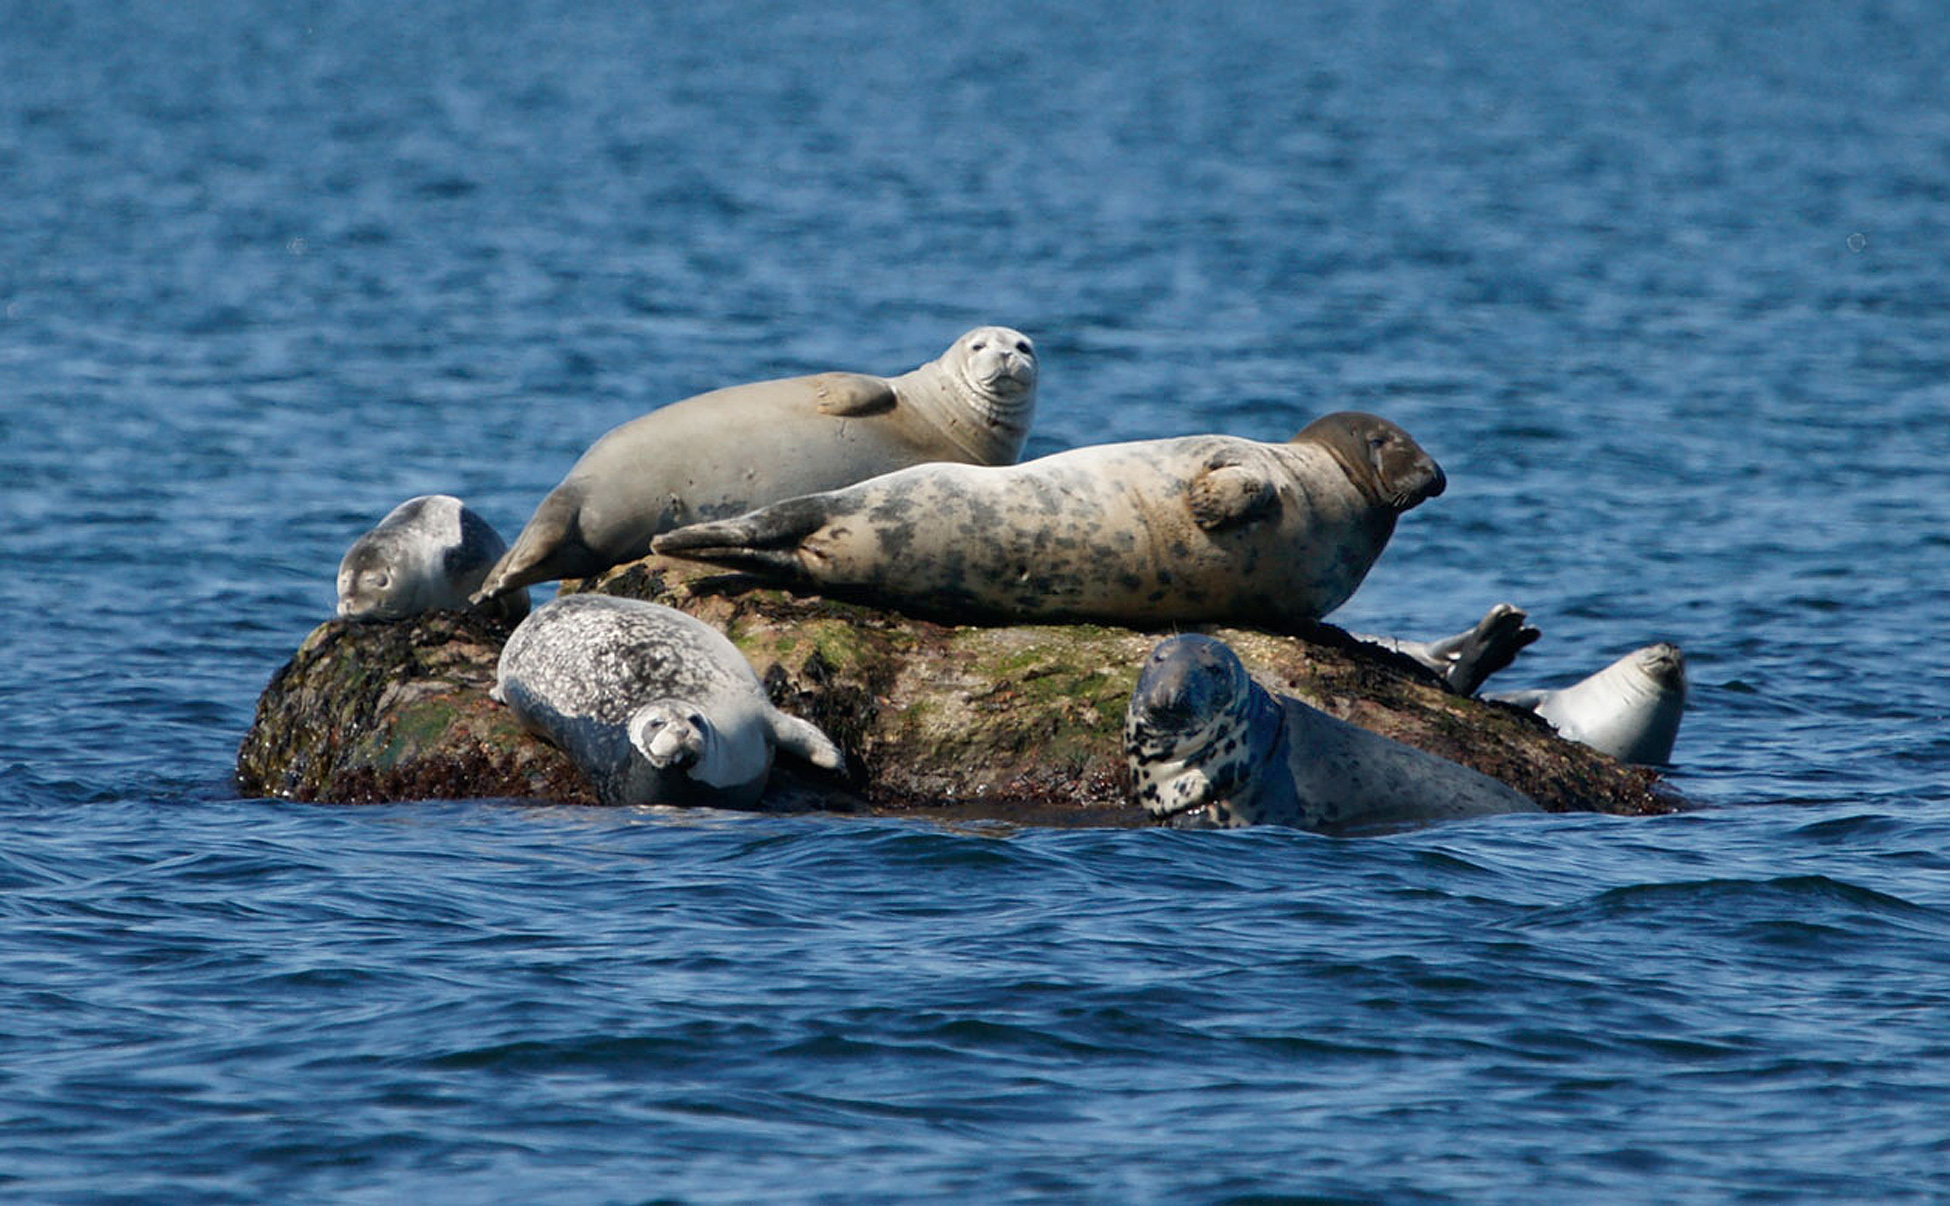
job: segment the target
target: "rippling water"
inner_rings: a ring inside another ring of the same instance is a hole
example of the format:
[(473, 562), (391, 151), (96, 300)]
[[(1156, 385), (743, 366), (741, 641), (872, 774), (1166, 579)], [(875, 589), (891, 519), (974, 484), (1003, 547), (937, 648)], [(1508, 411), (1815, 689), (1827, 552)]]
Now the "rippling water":
[[(1933, 4), (1626, 4), (1590, 17), (1538, 3), (921, 7), (767, 5), (208, 3), (0, 7), (0, 891), (0, 1192), (32, 1200), (1226, 1199), (1289, 1195), (1385, 1201), (1939, 1199), (1950, 1194), (1946, 1140), (1950, 632), (1950, 30)], [(259, 689), (330, 606), (334, 565), (348, 542), (409, 494), (458, 492), (509, 534), (596, 434), (659, 403), (731, 381), (829, 368), (904, 369), (991, 320), (1037, 338), (1045, 380), (1032, 452), (1209, 429), (1278, 440), (1326, 409), (1369, 408), (1396, 418), (1445, 464), (1452, 489), (1413, 514), (1340, 623), (1421, 637), (1454, 631), (1508, 598), (1546, 631), (1498, 685), (1562, 683), (1656, 638), (1686, 647), (1695, 690), (1671, 779), (1707, 810), (1670, 819), (1510, 818), (1361, 842), (1293, 834), (952, 830), (902, 822), (553, 809), (492, 801), (327, 809), (234, 799), (229, 769)]]

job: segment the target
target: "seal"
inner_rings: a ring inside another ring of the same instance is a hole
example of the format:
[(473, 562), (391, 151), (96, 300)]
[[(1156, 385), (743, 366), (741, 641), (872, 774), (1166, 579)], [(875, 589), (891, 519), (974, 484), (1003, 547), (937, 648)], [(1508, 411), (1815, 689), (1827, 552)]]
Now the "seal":
[(613, 429), (591, 446), (543, 501), (479, 591), (489, 599), (537, 582), (590, 575), (647, 554), (654, 535), (694, 521), (731, 516), (792, 496), (844, 486), (890, 471), (935, 460), (1005, 465), (1018, 459), (1033, 416), (1038, 366), (1032, 342), (1014, 329), (988, 325), (968, 331), (937, 359), (895, 378), (839, 371), (733, 386), (674, 402)]
[(611, 804), (684, 804), (750, 808), (760, 798), (778, 747), (824, 769), (841, 769), (845, 763), (837, 746), (815, 726), (772, 707), (750, 665), (726, 637), (700, 620), (656, 603), (594, 594), (561, 596), (535, 611), (514, 630), (502, 650), (492, 697), (508, 706), (522, 725), (563, 749), (589, 777), (601, 801)]
[(1442, 469), (1399, 426), (1373, 415), (1344, 412), (1317, 419), (1284, 445), (1215, 434), (1091, 446), (1008, 467), (932, 464), (901, 470), (839, 490), (784, 501), (740, 517), (683, 527), (655, 539), (654, 550), (946, 619), (1091, 620), (1141, 626), (1177, 622), (1227, 622), (1279, 627), (1320, 618), (1351, 596), (1385, 546), (1400, 514), (1445, 489)]
[[(392, 621), (430, 610), (471, 608), (470, 598), (507, 547), (493, 527), (455, 496), (440, 494), (416, 496), (395, 507), (375, 528), (358, 538), (342, 557), (337, 576), (337, 615), (356, 621)], [(511, 625), (529, 612), (529, 599), (526, 589), (506, 594), (478, 609)]]
[(1491, 675), (1509, 666), (1519, 652), (1542, 636), (1540, 630), (1528, 624), (1525, 612), (1508, 603), (1497, 603), (1472, 629), (1430, 642), (1352, 633), (1355, 638), (1402, 654), (1436, 674), (1453, 693), (1472, 696)]
[(1232, 649), (1219, 639), (1186, 633), (1160, 642), (1145, 662), (1127, 710), (1123, 738), (1134, 800), (1158, 819), (1180, 827), (1235, 827), (1271, 823), (1330, 833), (1371, 832), (1452, 819), (1540, 810), (1527, 796), (1472, 769), (1348, 724), (1290, 697), (1274, 695), (1252, 679)]
[(1634, 650), (1589, 677), (1561, 689), (1499, 693), (1486, 698), (1532, 710), (1555, 727), (1560, 734), (1631, 764), (1660, 765), (1669, 763), (1689, 692), (1683, 654), (1677, 645), (1661, 642)]

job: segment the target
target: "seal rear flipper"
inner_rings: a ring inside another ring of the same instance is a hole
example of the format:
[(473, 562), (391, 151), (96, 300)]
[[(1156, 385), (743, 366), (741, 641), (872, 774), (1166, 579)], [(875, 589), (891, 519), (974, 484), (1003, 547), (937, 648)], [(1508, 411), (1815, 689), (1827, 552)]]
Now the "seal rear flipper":
[(820, 496), (808, 496), (788, 500), (730, 519), (693, 524), (656, 536), (651, 544), (654, 552), (773, 576), (800, 580), (804, 575), (800, 559), (801, 542), (824, 526), (830, 510)]
[(865, 374), (833, 372), (815, 375), (809, 381), (817, 400), (816, 408), (819, 413), (839, 417), (863, 416), (887, 412), (893, 409), (898, 400), (892, 385), (886, 379)]
[(776, 746), (817, 767), (840, 772), (845, 771), (845, 760), (839, 747), (816, 726), (809, 722), (772, 708), (767, 715)]
[(1427, 651), (1432, 660), (1423, 663), (1442, 676), (1450, 689), (1463, 696), (1473, 695), (1490, 676), (1509, 666), (1520, 651), (1539, 639), (1541, 631), (1527, 622), (1527, 613), (1508, 603), (1498, 603), (1471, 630), (1429, 644)]
[(580, 494), (559, 486), (544, 499), (517, 537), (512, 547), (497, 561), (469, 601), (477, 607), (531, 584), (567, 577), (583, 577), (610, 567), (583, 539), (578, 519), (581, 505)]

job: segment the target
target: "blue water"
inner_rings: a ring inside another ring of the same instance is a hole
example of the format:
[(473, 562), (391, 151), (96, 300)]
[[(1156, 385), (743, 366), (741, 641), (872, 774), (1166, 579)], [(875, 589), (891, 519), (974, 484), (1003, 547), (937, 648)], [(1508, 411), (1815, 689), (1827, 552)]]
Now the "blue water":
[[(0, 1133), (0, 1196), (32, 1201), (1254, 1200), (1282, 1196), (1393, 1202), (1939, 1200), (1950, 1195), (1950, 654), (1950, 28), (1938, 5), (1629, 1), (1590, 15), (1534, 0), (1404, 4), (724, 5), (211, 2), (0, 6)], [(229, 771), (261, 686), (330, 608), (337, 557), (405, 496), (454, 491), (509, 534), (595, 435), (662, 402), (728, 382), (837, 367), (901, 370), (981, 321), (1014, 324), (1038, 340), (1045, 382), (1031, 452), (1210, 429), (1276, 440), (1332, 408), (1387, 413), (1444, 463), (1452, 488), (1413, 514), (1339, 623), (1432, 637), (1516, 601), (1546, 632), (1497, 685), (1563, 683), (1656, 638), (1685, 646), (1695, 689), (1670, 780), (1703, 810), (1669, 818), (1517, 817), (1358, 841), (1297, 834), (952, 829), (914, 821), (580, 810), (494, 800), (329, 808), (237, 799)]]

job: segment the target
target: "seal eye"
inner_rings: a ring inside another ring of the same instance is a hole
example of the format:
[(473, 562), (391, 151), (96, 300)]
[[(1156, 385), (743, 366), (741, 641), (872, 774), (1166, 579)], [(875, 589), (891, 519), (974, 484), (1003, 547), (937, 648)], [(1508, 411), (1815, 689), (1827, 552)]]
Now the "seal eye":
[(1016, 345), (1016, 350), (1021, 353), (1028, 354), (1031, 352), (1031, 346), (1027, 340), (1021, 340)]
[(644, 727), (648, 730), (654, 731), (663, 727), (665, 723), (664, 718), (653, 716), (645, 719)]
[(986, 341), (977, 341), (970, 346), (970, 352), (978, 352), (984, 350), (986, 346)]

